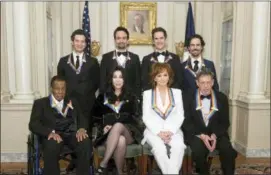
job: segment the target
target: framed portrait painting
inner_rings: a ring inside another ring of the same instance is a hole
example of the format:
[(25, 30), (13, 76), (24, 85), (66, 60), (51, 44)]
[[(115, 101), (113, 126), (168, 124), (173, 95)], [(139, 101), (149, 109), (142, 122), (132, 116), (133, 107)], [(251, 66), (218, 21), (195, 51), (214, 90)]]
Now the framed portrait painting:
[(130, 44), (138, 45), (143, 44), (152, 44), (152, 42), (151, 33), (152, 29), (156, 27), (156, 23), (157, 3), (155, 2), (120, 2), (120, 16), (121, 26), (127, 28), (130, 34)]

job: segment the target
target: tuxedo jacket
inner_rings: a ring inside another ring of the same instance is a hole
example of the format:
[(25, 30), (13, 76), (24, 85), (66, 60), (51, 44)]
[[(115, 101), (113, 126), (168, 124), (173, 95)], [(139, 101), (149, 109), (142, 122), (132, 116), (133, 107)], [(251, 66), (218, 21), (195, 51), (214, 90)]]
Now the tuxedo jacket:
[(199, 93), (197, 89), (196, 91), (192, 91), (184, 92), (183, 96), (185, 115), (185, 119), (182, 127), (184, 134), (186, 140), (189, 145), (196, 135), (204, 134), (211, 135), (213, 132), (218, 138), (224, 136), (228, 137), (228, 129), (230, 125), (229, 118), (229, 111), (228, 98), (223, 93), (213, 90), (211, 100), (211, 107), (209, 117), (209, 122), (207, 126), (205, 125), (201, 111), (202, 107), (200, 98), (199, 97)]
[(100, 74), (99, 66), (98, 62), (96, 58), (86, 56), (86, 54), (84, 54), (85, 58), (85, 63), (83, 60), (83, 62), (80, 73), (77, 74), (73, 67), (72, 63), (73, 57), (73, 53), (68, 55), (61, 58), (58, 64), (57, 71), (58, 75), (62, 76), (66, 79), (67, 85), (67, 94), (68, 96), (76, 98), (81, 107), (84, 111), (92, 106), (94, 102), (95, 98), (95, 93), (98, 88), (99, 84), (99, 72)]
[[(164, 61), (166, 62), (170, 65), (174, 73), (174, 81), (171, 87), (173, 88), (182, 89), (183, 89), (183, 68), (181, 65), (180, 59), (179, 58), (176, 54), (166, 51), (166, 56), (164, 57), (168, 58)], [(141, 69), (142, 85), (143, 91), (146, 90), (151, 89), (152, 87), (150, 80), (150, 76), (152, 64), (158, 62), (155, 52), (152, 53), (144, 57), (142, 62)]]
[(144, 91), (143, 96), (143, 114), (142, 118), (147, 130), (156, 135), (161, 131), (170, 131), (174, 134), (181, 131), (180, 130), (180, 129), (184, 119), (184, 112), (183, 107), (182, 94), (181, 90), (172, 88), (170, 88), (169, 94), (172, 99), (172, 102), (164, 116), (164, 119), (161, 115), (161, 114), (154, 103), (155, 103), (156, 95), (155, 91), (152, 89)]
[[(139, 57), (138, 55), (131, 52), (129, 52), (129, 55), (130, 59), (127, 59), (125, 66), (125, 83), (128, 87), (131, 92), (135, 94), (139, 97), (141, 96), (141, 81), (140, 62)], [(107, 86), (108, 88), (109, 77), (113, 71), (118, 65), (117, 59), (112, 57), (114, 57), (114, 50), (103, 55), (102, 58), (100, 68), (100, 93), (102, 93), (106, 92)]]
[[(60, 115), (57, 110), (53, 107), (51, 105), (50, 96), (35, 100), (32, 109), (29, 125), (29, 130), (34, 133), (38, 135), (43, 137), (47, 137), (54, 129), (55, 131), (57, 118)], [(73, 109), (69, 108), (68, 112), (69, 116), (70, 114), (74, 120), (77, 131), (80, 128), (88, 129), (88, 124), (86, 121), (86, 119), (83, 114), (77, 101), (73, 99), (71, 99)], [(64, 99), (64, 107), (65, 109), (70, 100), (66, 99)]]
[[(193, 71), (190, 57), (188, 60), (182, 63), (182, 65), (184, 73), (184, 90), (188, 90), (191, 89), (196, 90), (198, 88), (196, 84), (196, 75)], [(214, 76), (214, 84), (213, 89), (217, 90), (217, 91), (219, 90), (219, 86), (217, 80), (216, 72), (214, 64), (212, 61), (205, 59), (203, 59), (201, 70), (204, 67), (208, 69), (212, 72), (213, 72)]]

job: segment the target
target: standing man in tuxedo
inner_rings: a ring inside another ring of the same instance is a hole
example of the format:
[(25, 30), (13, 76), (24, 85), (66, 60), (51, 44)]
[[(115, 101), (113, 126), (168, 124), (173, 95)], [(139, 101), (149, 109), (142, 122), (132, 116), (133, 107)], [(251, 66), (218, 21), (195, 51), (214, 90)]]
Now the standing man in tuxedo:
[(228, 129), (230, 125), (229, 116), (229, 111), (228, 98), (222, 93), (212, 89), (214, 82), (214, 76), (212, 72), (208, 70), (202, 70), (197, 74), (196, 81), (198, 88), (190, 93), (183, 93), (183, 97), (185, 114), (185, 119), (182, 127), (184, 134), (185, 141), (190, 147), (192, 151), (192, 158), (196, 165), (196, 171), (201, 175), (209, 175), (209, 168), (206, 160), (208, 153), (214, 151), (216, 148), (219, 152), (219, 156), (223, 173), (225, 175), (233, 175), (235, 170), (235, 159), (237, 156), (237, 152), (233, 148), (230, 141), (228, 133)]
[(115, 44), (116, 49), (107, 53), (103, 54), (100, 67), (101, 67), (100, 72), (100, 93), (105, 93), (108, 87), (109, 79), (111, 77), (110, 74), (114, 71), (117, 66), (120, 66), (124, 68), (125, 72), (125, 81), (130, 91), (133, 92), (140, 100), (141, 94), (141, 86), (140, 63), (139, 56), (136, 54), (128, 51), (129, 32), (126, 28), (122, 27), (117, 27), (114, 32), (114, 36)]
[(76, 99), (79, 103), (85, 117), (91, 122), (91, 111), (93, 104), (95, 100), (95, 93), (98, 88), (99, 84), (99, 75), (100, 71), (98, 62), (96, 58), (90, 57), (85, 53), (87, 37), (85, 33), (82, 29), (77, 29), (72, 33), (71, 38), (73, 48), (73, 52), (61, 58), (58, 64), (57, 71), (58, 75), (63, 76), (67, 83), (67, 94), (68, 96)]
[(202, 57), (202, 53), (204, 49), (205, 43), (201, 35), (195, 34), (190, 38), (188, 42), (189, 44), (188, 48), (190, 56), (189, 57), (186, 61), (182, 63), (183, 68), (184, 72), (184, 88), (185, 90), (190, 89), (197, 89), (196, 80), (196, 74), (202, 70), (203, 69), (209, 69), (214, 75), (214, 84), (213, 88), (217, 90), (219, 90), (219, 86), (217, 80), (215, 67), (213, 62)]
[(59, 156), (64, 145), (68, 146), (72, 150), (74, 150), (77, 157), (77, 167), (76, 171), (77, 175), (89, 175), (90, 171), (90, 161), (92, 146), (87, 134), (88, 126), (86, 119), (81, 110), (79, 105), (76, 100), (66, 97), (66, 83), (65, 79), (59, 76), (54, 76), (51, 81), (51, 94), (50, 96), (35, 100), (33, 106), (30, 119), (29, 126), (30, 131), (38, 135), (40, 138), (43, 150), (44, 160), (44, 175), (60, 175), (59, 160)]
[(179, 89), (183, 89), (183, 71), (184, 73), (179, 57), (175, 54), (170, 52), (166, 49), (166, 45), (167, 33), (165, 29), (161, 27), (157, 27), (152, 30), (152, 37), (154, 48), (155, 51), (144, 57), (143, 56), (142, 66), (141, 64), (142, 69), (141, 73), (142, 81), (142, 85), (143, 91), (147, 90), (152, 88), (150, 81), (150, 77), (149, 75), (151, 71), (151, 68), (152, 64), (157, 62), (164, 63), (168, 63), (171, 67), (174, 73), (174, 81), (171, 87)]

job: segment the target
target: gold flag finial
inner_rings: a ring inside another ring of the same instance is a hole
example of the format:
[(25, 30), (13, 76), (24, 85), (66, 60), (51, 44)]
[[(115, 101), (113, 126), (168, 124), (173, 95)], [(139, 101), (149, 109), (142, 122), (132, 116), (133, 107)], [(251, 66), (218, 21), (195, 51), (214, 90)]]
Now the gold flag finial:
[(176, 54), (181, 58), (183, 57), (184, 51), (184, 42), (180, 41), (180, 42), (175, 43)]
[(101, 48), (100, 42), (97, 41), (95, 40), (91, 42), (91, 54), (93, 57), (97, 57), (99, 55), (100, 51), (100, 46)]

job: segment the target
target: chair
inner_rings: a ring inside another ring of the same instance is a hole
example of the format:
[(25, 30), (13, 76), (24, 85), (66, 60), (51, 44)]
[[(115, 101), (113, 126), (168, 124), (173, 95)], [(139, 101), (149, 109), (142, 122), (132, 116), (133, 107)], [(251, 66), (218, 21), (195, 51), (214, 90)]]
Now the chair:
[[(41, 162), (40, 161), (43, 157), (41, 149), (40, 139), (36, 134), (30, 133), (28, 136), (28, 143), (27, 141), (28, 147), (28, 175), (42, 175), (43, 173), (43, 168), (39, 165), (41, 165)], [(64, 160), (70, 162), (71, 162), (71, 159), (69, 159), (66, 157), (74, 152), (66, 146), (65, 145), (60, 155), (59, 160)], [(91, 170), (90, 175), (94, 175), (93, 168), (93, 166), (90, 167)]]

